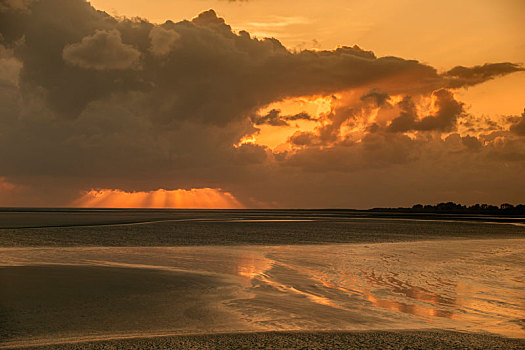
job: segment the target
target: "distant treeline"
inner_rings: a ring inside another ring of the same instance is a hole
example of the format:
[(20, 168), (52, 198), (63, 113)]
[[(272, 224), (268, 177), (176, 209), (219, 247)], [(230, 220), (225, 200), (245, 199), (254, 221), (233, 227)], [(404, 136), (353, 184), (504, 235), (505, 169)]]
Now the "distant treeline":
[(477, 204), (470, 206), (459, 204), (452, 202), (447, 202), (445, 203), (441, 203), (434, 205), (426, 205), (418, 204), (414, 205), (410, 208), (405, 207), (391, 208), (374, 208), (369, 211), (396, 212), (419, 213), (460, 213), (506, 215), (525, 214), (525, 204), (519, 204), (515, 206), (508, 203), (504, 203), (498, 206), (486, 204)]

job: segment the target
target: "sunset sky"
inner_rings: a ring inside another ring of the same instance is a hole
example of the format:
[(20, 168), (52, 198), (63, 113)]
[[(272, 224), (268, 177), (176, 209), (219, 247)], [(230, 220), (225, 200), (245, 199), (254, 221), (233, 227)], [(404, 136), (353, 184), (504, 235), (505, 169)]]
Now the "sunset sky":
[(482, 203), (525, 202), (525, 144), (525, 26), (523, 20), (525, 4), (522, 0), (478, 0), (426, 2), (411, 0), (392, 1), (165, 0), (0, 0), (0, 206), (162, 207), (215, 208), (367, 208), (453, 201), (465, 204)]

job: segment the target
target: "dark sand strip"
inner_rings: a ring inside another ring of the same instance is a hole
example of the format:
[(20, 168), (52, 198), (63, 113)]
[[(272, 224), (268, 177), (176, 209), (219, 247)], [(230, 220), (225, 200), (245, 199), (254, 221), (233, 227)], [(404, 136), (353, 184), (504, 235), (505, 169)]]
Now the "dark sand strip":
[(358, 243), (400, 242), (427, 240), (464, 239), (525, 238), (525, 227), (512, 225), (454, 222), (415, 221), (361, 219), (344, 221), (278, 222), (221, 222), (195, 221), (161, 222), (125, 225), (101, 226), (56, 227), (25, 229), (0, 229), (0, 247), (32, 247), (43, 246), (50, 247), (81, 246), (185, 246), (212, 245), (272, 245), (305, 244)]
[(525, 217), (513, 215), (487, 215), (465, 214), (427, 213), (407, 213), (347, 210), (289, 210), (285, 209), (273, 210), (195, 210), (173, 209), (102, 209), (68, 208), (0, 208), (0, 225), (2, 229), (87, 226), (106, 225), (113, 225), (167, 221), (194, 220), (216, 220), (220, 221), (239, 220), (256, 220), (281, 219), (285, 220), (310, 219), (325, 221), (363, 219), (385, 219), (410, 220), (453, 221), (508, 223), (520, 223), (525, 224)]
[(519, 339), (507, 338), (484, 334), (441, 331), (378, 331), (356, 332), (270, 332), (200, 335), (141, 338), (47, 345), (28, 347), (19, 347), (19, 349), (55, 349), (60, 350), (83, 349), (525, 349), (525, 339)]
[(239, 327), (238, 316), (222, 308), (219, 301), (232, 299), (239, 288), (218, 276), (197, 273), (143, 269), (51, 265), (47, 266), (17, 266), (0, 268), (0, 349), (7, 344), (28, 341), (61, 342), (56, 339), (68, 339), (94, 335), (107, 335), (112, 339), (111, 334), (173, 334), (175, 330), (186, 332), (198, 329), (202, 332), (222, 331), (226, 332)]

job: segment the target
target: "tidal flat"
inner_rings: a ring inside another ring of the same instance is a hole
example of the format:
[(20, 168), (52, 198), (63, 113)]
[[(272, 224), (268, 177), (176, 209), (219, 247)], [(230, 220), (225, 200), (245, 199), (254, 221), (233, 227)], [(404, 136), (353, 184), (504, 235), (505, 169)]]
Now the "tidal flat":
[(0, 338), (0, 348), (252, 348), (256, 347), (279, 348), (383, 348), (387, 345), (393, 348), (525, 348), (525, 229), (521, 218), (493, 218), (489, 217), (374, 215), (359, 212), (319, 211), (103, 211), (100, 218), (95, 210), (44, 213), (40, 211), (6, 212), (0, 214)]

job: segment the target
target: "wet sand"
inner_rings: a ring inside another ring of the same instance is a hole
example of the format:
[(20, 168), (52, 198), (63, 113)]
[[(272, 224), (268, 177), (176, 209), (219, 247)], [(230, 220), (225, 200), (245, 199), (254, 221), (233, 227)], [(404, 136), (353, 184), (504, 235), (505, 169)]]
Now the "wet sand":
[[(0, 348), (42, 347), (51, 349), (206, 348), (421, 348), (525, 348), (525, 239), (525, 227), (501, 223), (466, 222), (459, 220), (424, 221), (412, 218), (327, 217), (317, 213), (299, 216), (284, 212), (277, 216), (271, 213), (238, 217), (236, 213), (176, 221), (111, 223), (116, 218), (107, 212), (100, 223), (92, 212), (88, 218), (69, 217), (70, 222), (85, 226), (0, 229)], [(127, 213), (116, 211), (121, 220), (130, 220)], [(35, 225), (46, 216), (33, 217)], [(60, 223), (60, 214), (49, 222)]]
[(100, 209), (78, 208), (0, 208), (0, 229), (23, 228), (102, 226), (122, 225), (138, 223), (200, 221), (216, 222), (243, 221), (263, 221), (267, 223), (272, 220), (285, 221), (332, 221), (354, 219), (383, 219), (439, 221), (461, 222), (525, 224), (525, 217), (518, 215), (453, 214), (447, 213), (413, 213), (370, 211), (364, 211), (344, 209), (325, 209), (321, 210), (309, 209), (283, 209), (265, 210), (247, 209), (220, 210), (158, 209)]
[(167, 271), (146, 269), (84, 266), (17, 266), (0, 268), (0, 326), (0, 344), (18, 343), (32, 340), (61, 342), (74, 337), (86, 336), (95, 339), (100, 336), (109, 337), (135, 333), (148, 334), (163, 333), (167, 330), (183, 332), (193, 331), (198, 328), (205, 332), (231, 330), (243, 323), (236, 321), (236, 316), (224, 309), (218, 301), (232, 298), (232, 285), (226, 278), (198, 273)]
[[(475, 333), (490, 333), (525, 339), (525, 299), (523, 293), (525, 269), (525, 240), (472, 240), (468, 241), (435, 241), (400, 243), (293, 246), (193, 247), (82, 247), (60, 248), (0, 248), (0, 348), (54, 343), (139, 338), (190, 334), (247, 333), (290, 331), (312, 334), (318, 331), (370, 331), (376, 329), (388, 331), (444, 329)], [(228, 336), (224, 341), (258, 342), (267, 340), (266, 336), (247, 339)], [(186, 341), (199, 345), (208, 338), (179, 338), (162, 342)], [(420, 342), (419, 336), (409, 334), (395, 341)], [(353, 333), (345, 336), (352, 347), (357, 338)], [(439, 341), (453, 341), (459, 335), (449, 335)], [(301, 344), (302, 340), (293, 338), (282, 340)], [(323, 343), (328, 335), (324, 334), (318, 341)]]
[[(75, 226), (36, 226), (32, 228), (0, 228), (0, 247), (53, 246), (57, 247), (76, 246), (195, 246), (212, 245), (216, 246), (310, 244), (409, 242), (427, 240), (463, 239), (525, 238), (525, 227), (518, 222), (509, 223), (476, 221), (464, 221), (462, 217), (455, 220), (435, 218), (385, 217), (364, 217), (357, 214), (350, 217), (336, 217), (302, 216), (293, 215), (283, 216), (268, 215), (264, 216), (239, 216), (231, 215), (225, 218), (214, 214), (196, 218), (177, 218), (154, 222), (138, 222), (103, 224), (92, 219), (90, 224)], [(59, 215), (55, 223), (70, 220), (78, 220), (67, 216)], [(35, 223), (40, 223), (39, 219), (35, 219)]]

